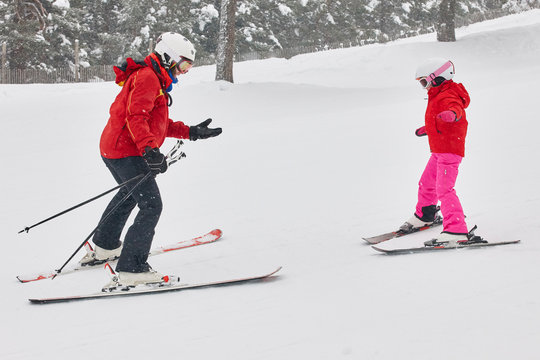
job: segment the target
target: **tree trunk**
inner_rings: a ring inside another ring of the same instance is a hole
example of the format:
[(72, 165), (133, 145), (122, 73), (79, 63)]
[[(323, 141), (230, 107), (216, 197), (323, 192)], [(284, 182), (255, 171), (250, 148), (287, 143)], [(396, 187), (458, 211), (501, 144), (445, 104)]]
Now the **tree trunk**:
[(235, 22), (236, 0), (221, 0), (220, 25), (216, 59), (216, 80), (224, 80), (233, 83), (233, 67), (235, 48)]
[(74, 68), (75, 82), (79, 82), (80, 78), (80, 74), (79, 69), (80, 71), (79, 56), (79, 41), (77, 38), (74, 43)]
[(1, 80), (3, 84), (7, 83), (7, 75), (6, 77), (7, 71), (7, 45), (5, 41), (2, 45), (1, 67)]
[(455, 31), (455, 20), (456, 4), (456, 0), (442, 0), (439, 6), (439, 21), (436, 27), (437, 29), (437, 40), (443, 42), (456, 42)]

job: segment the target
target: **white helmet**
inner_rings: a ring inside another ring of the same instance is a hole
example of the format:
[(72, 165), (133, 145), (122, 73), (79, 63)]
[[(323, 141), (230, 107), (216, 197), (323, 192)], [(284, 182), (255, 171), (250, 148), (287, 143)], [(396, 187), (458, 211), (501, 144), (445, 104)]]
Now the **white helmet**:
[(174, 62), (179, 63), (182, 57), (194, 62), (196, 51), (192, 43), (185, 37), (179, 34), (170, 32), (166, 32), (159, 36), (154, 50), (161, 58), (165, 67), (170, 67)]
[(430, 83), (434, 86), (433, 82), (435, 78), (440, 77), (444, 78), (445, 80), (449, 80), (453, 78), (455, 71), (454, 65), (451, 61), (441, 58), (430, 58), (417, 67), (416, 72), (416, 79), (418, 80), (424, 78)]

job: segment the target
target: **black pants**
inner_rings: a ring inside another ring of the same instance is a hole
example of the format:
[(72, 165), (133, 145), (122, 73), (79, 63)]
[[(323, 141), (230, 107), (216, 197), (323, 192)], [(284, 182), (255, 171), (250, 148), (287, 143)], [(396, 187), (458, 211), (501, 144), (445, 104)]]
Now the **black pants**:
[[(139, 211), (134, 222), (129, 228), (125, 236), (123, 249), (115, 271), (132, 272), (144, 272), (149, 270), (147, 260), (155, 231), (162, 209), (162, 203), (159, 189), (154, 177), (150, 177), (140, 184), (130, 197), (116, 209), (112, 215), (98, 228), (93, 238), (95, 244), (105, 249), (114, 249), (120, 246), (120, 236), (133, 209), (138, 205)], [(145, 175), (150, 171), (143, 157), (128, 157), (120, 159), (111, 159), (103, 158), (106, 165), (111, 172), (115, 180), (120, 184), (138, 175)], [(106, 208), (102, 218), (115, 206), (120, 202), (139, 180), (137, 180), (120, 189)]]

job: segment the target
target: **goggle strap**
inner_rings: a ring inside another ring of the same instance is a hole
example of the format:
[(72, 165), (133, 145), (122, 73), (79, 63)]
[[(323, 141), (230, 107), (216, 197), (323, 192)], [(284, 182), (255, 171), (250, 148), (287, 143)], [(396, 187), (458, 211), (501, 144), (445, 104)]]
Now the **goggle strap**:
[(427, 79), (431, 82), (445, 71), (452, 66), (453, 66), (453, 63), (451, 61), (447, 61), (447, 62), (434, 72), (427, 76)]

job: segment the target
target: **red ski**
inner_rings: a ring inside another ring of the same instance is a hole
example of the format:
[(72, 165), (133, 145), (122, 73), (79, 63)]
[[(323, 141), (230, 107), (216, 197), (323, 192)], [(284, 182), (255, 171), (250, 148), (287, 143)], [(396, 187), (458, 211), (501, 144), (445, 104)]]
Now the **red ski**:
[[(151, 250), (149, 256), (160, 255), (168, 252), (205, 244), (214, 242), (222, 237), (222, 230), (216, 229), (204, 235), (191, 239), (157, 247)], [(55, 270), (43, 272), (36, 274), (24, 276), (20, 275), (16, 277), (20, 282), (24, 283), (46, 279), (54, 277), (55, 275), (59, 276), (90, 269), (98, 268), (101, 266), (93, 265), (81, 266), (78, 264), (64, 269), (59, 273)]]

